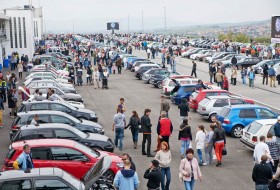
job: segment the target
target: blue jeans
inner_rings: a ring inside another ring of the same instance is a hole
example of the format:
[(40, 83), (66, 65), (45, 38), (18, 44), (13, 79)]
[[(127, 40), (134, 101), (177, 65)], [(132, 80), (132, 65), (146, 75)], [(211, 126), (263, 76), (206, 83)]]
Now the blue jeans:
[(184, 181), (185, 187), (186, 190), (194, 190), (194, 185), (195, 181), (193, 176), (191, 179), (191, 181)]
[(131, 129), (132, 137), (133, 138), (133, 142), (138, 142), (138, 138), (139, 130), (137, 129)]
[[(115, 128), (115, 145), (117, 148), (118, 146), (121, 151), (123, 148), (123, 142), (124, 132), (124, 128)], [(118, 145), (118, 141), (120, 142), (119, 147)]]
[(181, 154), (185, 154), (185, 151), (189, 148), (190, 142), (190, 140), (181, 140)]
[(197, 149), (197, 153), (199, 158), (199, 162), (202, 163), (203, 163), (202, 150), (201, 149)]
[[(162, 177), (161, 178), (161, 186), (162, 190), (169, 190), (170, 180), (171, 182), (171, 176), (170, 167), (166, 167), (168, 168), (161, 168)], [(165, 175), (167, 180), (165, 185), (165, 182)]]
[(268, 185), (256, 185), (256, 190), (269, 190)]
[(242, 84), (246, 84), (246, 77), (243, 77), (242, 80)]

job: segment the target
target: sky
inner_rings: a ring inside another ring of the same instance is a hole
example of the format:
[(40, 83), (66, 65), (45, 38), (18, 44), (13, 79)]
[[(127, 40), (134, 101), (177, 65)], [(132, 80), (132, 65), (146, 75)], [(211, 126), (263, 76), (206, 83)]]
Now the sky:
[[(156, 29), (164, 29), (164, 6), (166, 9), (166, 24), (167, 28), (182, 26), (227, 23), (236, 23), (241, 22), (266, 20), (270, 19), (272, 15), (280, 15), (280, 0), (192, 0), (31, 0), (34, 7), (42, 6), (45, 25), (45, 32), (74, 32), (89, 32), (106, 31), (106, 22), (120, 22), (120, 32), (128, 32)], [(29, 4), (30, 0), (0, 0), (0, 9), (2, 9)], [(142, 10), (143, 12), (143, 29), (142, 26)]]

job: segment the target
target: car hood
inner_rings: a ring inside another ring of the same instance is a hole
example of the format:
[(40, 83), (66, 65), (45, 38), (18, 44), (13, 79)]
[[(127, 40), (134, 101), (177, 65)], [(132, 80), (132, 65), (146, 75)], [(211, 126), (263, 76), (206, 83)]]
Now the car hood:
[(102, 126), (97, 123), (91, 121), (85, 120), (81, 120), (81, 123), (80, 124), (84, 125), (91, 126), (99, 128), (103, 129), (102, 128)]
[(75, 98), (82, 98), (80, 94), (69, 93), (65, 93), (64, 96)]
[(83, 108), (79, 108), (78, 111), (81, 112), (90, 114), (94, 114), (96, 113), (88, 109)]
[(88, 133), (89, 135), (86, 139), (86, 140), (90, 140), (103, 141), (108, 141), (108, 138), (110, 138), (104, 135), (93, 133)]
[(87, 190), (91, 189), (92, 185), (97, 181), (98, 181), (101, 176), (108, 170), (111, 165), (112, 161), (112, 158), (110, 156), (106, 155), (107, 156), (104, 156), (95, 163), (91, 168), (85, 175), (83, 178), (83, 181), (85, 186), (85, 190)]

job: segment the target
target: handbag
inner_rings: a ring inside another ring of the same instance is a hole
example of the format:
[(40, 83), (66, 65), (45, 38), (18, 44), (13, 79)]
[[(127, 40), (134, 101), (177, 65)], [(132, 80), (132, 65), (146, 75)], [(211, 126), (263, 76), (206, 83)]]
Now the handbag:
[(222, 155), (225, 155), (223, 156), (227, 155), (227, 151), (225, 146), (224, 149), (222, 151)]

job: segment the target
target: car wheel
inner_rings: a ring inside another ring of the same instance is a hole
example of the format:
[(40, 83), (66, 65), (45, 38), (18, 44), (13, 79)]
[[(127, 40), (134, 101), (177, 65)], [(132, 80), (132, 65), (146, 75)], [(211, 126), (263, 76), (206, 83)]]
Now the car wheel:
[(139, 79), (140, 80), (142, 80), (142, 76), (140, 74)]
[(102, 179), (110, 184), (112, 184), (114, 180), (115, 174), (112, 172), (114, 171), (108, 170), (100, 177)]
[(162, 85), (161, 82), (157, 84), (157, 87), (161, 89), (162, 89)]
[(242, 136), (242, 132), (241, 134), (243, 127), (242, 125), (235, 125), (232, 130), (231, 133), (232, 136), (236, 138), (240, 138)]
[(210, 115), (208, 119), (210, 120), (208, 121), (212, 121), (211, 118), (214, 117), (212, 116), (217, 117), (217, 115), (218, 114), (214, 113)]
[(147, 84), (149, 84), (150, 83), (148, 79)]

